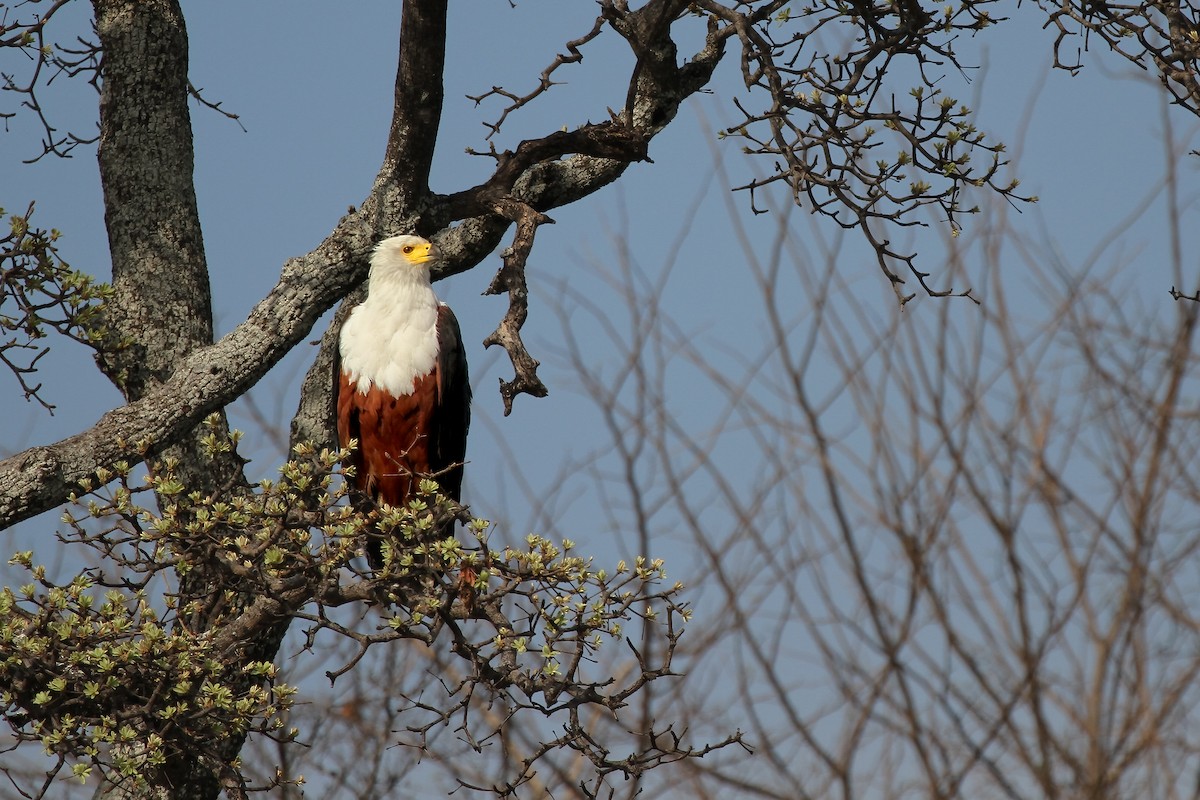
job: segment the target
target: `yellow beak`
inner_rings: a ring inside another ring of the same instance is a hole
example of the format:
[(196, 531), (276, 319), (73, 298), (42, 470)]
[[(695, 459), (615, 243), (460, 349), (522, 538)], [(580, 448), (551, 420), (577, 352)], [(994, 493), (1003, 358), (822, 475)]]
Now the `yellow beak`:
[(431, 242), (426, 242), (408, 255), (409, 260), (415, 264), (425, 264), (429, 262), (438, 260), (441, 254), (437, 247)]

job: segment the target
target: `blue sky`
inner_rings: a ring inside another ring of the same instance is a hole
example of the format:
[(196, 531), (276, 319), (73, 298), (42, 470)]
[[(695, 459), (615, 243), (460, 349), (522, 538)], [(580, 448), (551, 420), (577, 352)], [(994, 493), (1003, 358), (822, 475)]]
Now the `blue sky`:
[[(692, 101), (650, 149), (654, 164), (634, 164), (619, 183), (576, 205), (551, 212), (558, 224), (541, 228), (529, 272), (534, 301), (525, 334), (552, 394), (546, 399), (518, 398), (513, 415), (505, 420), (495, 384), (509, 367), (479, 344), (504, 313), (504, 299), (480, 297), (499, 262), (498, 256), (436, 287), (462, 321), (477, 392), (465, 491), (477, 514), (507, 521), (503, 534), (515, 538), (548, 522), (529, 502), (559, 486), (552, 523), (608, 562), (633, 553), (637, 545), (622, 534), (628, 513), (599, 494), (591, 477), (564, 468), (608, 447), (598, 412), (560, 357), (562, 319), (552, 308), (560, 281), (609, 310), (617, 328), (629, 322), (599, 266), (614, 263), (618, 240), (652, 280), (679, 241), (664, 305), (716, 362), (755, 351), (761, 330), (731, 212), (765, 253), (781, 214), (813, 241), (845, 236), (843, 278), (884, 315), (894, 300), (872, 258), (855, 238), (796, 209), (755, 217), (741, 194), (728, 203), (728, 186), (770, 166), (745, 159), (736, 141), (717, 142), (716, 130), (738, 120), (728, 97), (745, 94), (731, 56), (706, 94)], [(240, 118), (246, 130), (207, 109), (194, 107), (197, 188), (213, 285), (218, 335), (230, 331), (274, 282), (284, 259), (306, 252), (323, 239), (347, 207), (363, 199), (381, 159), (390, 113), (399, 12), (396, 2), (325, 3), (212, 1), (188, 4), (193, 83)], [(1161, 133), (1168, 119), (1183, 150), (1196, 148), (1196, 119), (1164, 107), (1157, 86), (1126, 63), (1097, 52), (1083, 54), (1086, 68), (1078, 77), (1050, 70), (1052, 34), (1039, 28), (1037, 8), (1025, 3), (980, 42), (963, 41), (964, 60), (981, 65), (968, 80), (948, 72), (942, 89), (976, 109), (978, 126), (1008, 144), (1023, 190), (1042, 199), (1019, 214), (1003, 208), (990, 216), (1030, 238), (1047, 242), (1065, 265), (1078, 268), (1149, 197), (1145, 212), (1102, 255), (1101, 264), (1125, 265), (1112, 281), (1135, 303), (1173, 314), (1162, 181), (1165, 161)], [(499, 113), (494, 100), (479, 108), (465, 96), (496, 86), (526, 92), (565, 41), (588, 31), (595, 6), (558, 0), (452, 2), (445, 113), (432, 183), (437, 191), (460, 190), (485, 176), (490, 161), (465, 155), (464, 147), (486, 147), (484, 122)], [(18, 164), (36, 152), (37, 131), (26, 118), (11, 121), (0, 161), (0, 205), (14, 212), (36, 198), (38, 224), (63, 230), (62, 253), (74, 266), (104, 277), (109, 271), (94, 150), (83, 146), (71, 160)], [(0, 376), (7, 425), (0, 434), (4, 454), (82, 430), (120, 400), (81, 347), (63, 342), (43, 371), (47, 397), (59, 407), (54, 417), (20, 399), (15, 382)], [(583, 64), (564, 67), (556, 77), (568, 81), (510, 119), (496, 146), (512, 147), (520, 138), (599, 119), (623, 102), (629, 55), (610, 30), (585, 48)], [(260, 406), (286, 427), (314, 349), (300, 346), (254, 390)], [(91, 88), (56, 82), (44, 95), (49, 112), (65, 126), (88, 131), (96, 112)], [(589, 362), (614, 371), (619, 363), (596, 319), (579, 310), (567, 318)], [(712, 422), (710, 399), (690, 394), (689, 369), (672, 368), (673, 413), (699, 431)], [(243, 453), (253, 458), (252, 477), (270, 476), (281, 455), (237, 407), (233, 422), (247, 431)], [(1017, 252), (1009, 250), (1001, 267), (1011, 296), (1028, 298), (1019, 312), (1037, 316), (1036, 287)], [(1197, 264), (1196, 165), (1181, 168), (1186, 264)], [(945, 255), (939, 231), (904, 234), (935, 276)], [(686, 546), (665, 537), (655, 555), (678, 559), (671, 575), (687, 582), (694, 567)], [(970, 256), (989, 232), (968, 216), (959, 243)], [(978, 313), (967, 302), (919, 299), (905, 314), (934, 314), (939, 303), (959, 302), (954, 314)], [(17, 541), (43, 539), (51, 517), (21, 525)], [(730, 448), (729, 472), (752, 476), (755, 467)], [(805, 313), (805, 297), (797, 295), (797, 314)], [(724, 173), (714, 173), (714, 151)], [(617, 468), (605, 457), (600, 470)], [(987, 304), (986, 286), (975, 292)]]
[[(218, 333), (228, 332), (272, 284), (283, 261), (319, 243), (345, 208), (361, 200), (378, 165), (389, 118), (399, 11), (395, 3), (363, 2), (352, 8), (316, 3), (209, 3), (188, 5), (193, 83), (240, 117), (247, 131), (207, 109), (194, 108), (197, 186), (213, 282)], [(1052, 240), (1068, 262), (1082, 261), (1097, 240), (1162, 182), (1161, 103), (1156, 88), (1115, 58), (1084, 54), (1088, 68), (1078, 77), (1049, 71), (1051, 34), (1038, 28), (1036, 9), (1023, 8), (981, 42), (964, 42), (959, 48), (982, 69), (946, 75), (942, 89), (977, 109), (979, 126), (1013, 147), (1023, 191), (1040, 195), (1041, 203), (1009, 219), (1022, 232)], [(744, 92), (731, 57), (707, 94), (691, 102), (650, 151), (654, 164), (635, 164), (618, 184), (574, 206), (553, 212), (559, 224), (542, 228), (530, 273), (536, 299), (526, 333), (532, 344), (557, 341), (557, 322), (546, 307), (544, 278), (561, 279), (588, 292), (595, 276), (587, 261), (611, 260), (613, 237), (627, 238), (632, 256), (649, 272), (659, 269), (671, 245), (688, 226), (670, 286), (672, 308), (729, 343), (727, 325), (749, 310), (739, 292), (738, 264), (745, 259), (732, 232), (725, 189), (711, 177), (714, 150), (734, 183), (770, 166), (745, 159), (734, 142), (716, 143), (715, 130), (738, 119), (727, 98)], [(497, 1), (453, 4), (444, 119), (434, 172), (435, 189), (455, 191), (485, 176), (489, 160), (465, 155), (465, 147), (485, 147), (483, 123), (499, 112), (495, 99), (480, 107), (465, 97), (498, 85), (524, 93), (565, 41), (588, 30), (592, 4), (526, 0), (515, 7)], [(481, 494), (493, 471), (489, 439), (502, 436), (534, 477), (553, 483), (558, 456), (590, 449), (569, 376), (549, 363), (542, 369), (552, 393), (546, 401), (519, 397), (513, 418), (501, 421), (494, 380), (505, 370), (478, 344), (504, 312), (502, 298), (480, 298), (498, 258), (438, 286), (463, 321), (478, 389), (468, 485)], [(37, 131), (27, 118), (11, 123), (0, 173), (4, 207), (16, 210), (36, 198), (38, 222), (64, 230), (63, 253), (75, 266), (102, 276), (108, 272), (97, 171), (91, 148), (80, 148), (71, 160), (45, 159), (32, 166), (14, 162), (35, 152)], [(564, 84), (511, 118), (496, 144), (511, 147), (522, 137), (599, 118), (623, 101), (622, 75), (631, 59), (609, 30), (584, 49), (584, 63), (559, 70)], [(7, 450), (56, 439), (88, 424), (119, 400), (81, 348), (66, 343), (42, 373), (57, 415), (9, 397), (14, 425), (0, 442)], [(1157, 272), (1165, 236), (1160, 206), (1150, 210), (1129, 233), (1124, 249), (1138, 263), (1132, 287), (1165, 306), (1170, 277)], [(91, 88), (59, 81), (43, 94), (54, 120), (87, 131), (95, 116)], [(310, 355), (300, 351), (283, 363), (256, 391), (262, 402), (290, 415), (296, 385)], [(872, 262), (850, 235), (844, 274), (870, 290), (871, 302), (888, 303), (889, 294)], [(936, 274), (940, 257), (940, 234), (924, 230), (910, 240)], [(777, 220), (749, 214), (744, 194), (733, 201), (750, 233), (767, 239)], [(1195, 133), (1194, 121), (1175, 112), (1176, 135)], [(984, 234), (966, 217), (962, 243)], [(269, 473), (272, 455), (255, 465)]]
[[(274, 282), (282, 262), (318, 244), (347, 206), (361, 201), (379, 164), (390, 114), (399, 10), (395, 3), (362, 2), (351, 11), (327, 3), (219, 2), (188, 6), (193, 83), (240, 118), (247, 131), (208, 109), (194, 108), (197, 188), (212, 276), (218, 335), (232, 329)], [(691, 102), (651, 149), (652, 164), (634, 164), (619, 183), (573, 206), (552, 212), (558, 224), (541, 228), (529, 275), (535, 298), (526, 332), (552, 393), (548, 399), (518, 398), (513, 416), (503, 420), (495, 384), (508, 367), (479, 344), (503, 314), (504, 299), (480, 297), (499, 259), (437, 285), (462, 320), (477, 391), (466, 489), (483, 515), (491, 505), (505, 508), (515, 528), (529, 525), (500, 449), (508, 449), (526, 472), (533, 495), (560, 483), (560, 468), (606, 445), (595, 414), (567, 367), (544, 354), (561, 340), (560, 321), (551, 308), (557, 280), (620, 311), (596, 265), (613, 261), (618, 238), (643, 270), (656, 275), (677, 240), (681, 243), (668, 285), (668, 309), (702, 340), (711, 336), (713, 353), (754, 345), (737, 339), (756, 312), (740, 266), (747, 261), (729, 218), (731, 206), (753, 238), (768, 243), (781, 212), (807, 227), (807, 211), (781, 208), (774, 215), (752, 216), (744, 193), (728, 198), (728, 186), (770, 166), (746, 159), (733, 141), (718, 142), (715, 131), (738, 120), (727, 98), (744, 93), (732, 57), (706, 94)], [(1108, 233), (1163, 182), (1162, 105), (1157, 89), (1144, 75), (1112, 57), (1085, 53), (1086, 69), (1077, 77), (1049, 70), (1051, 34), (1038, 28), (1036, 12), (1025, 7), (983, 41), (960, 47), (982, 67), (969, 77), (949, 72), (942, 88), (977, 109), (979, 126), (1012, 146), (1013, 171), (1041, 203), (1007, 215), (1007, 224), (1025, 235), (1050, 241), (1067, 264), (1081, 264)], [(489, 160), (465, 155), (465, 147), (485, 148), (486, 122), (499, 112), (494, 99), (480, 107), (467, 98), (495, 85), (526, 92), (565, 41), (587, 31), (594, 11), (589, 3), (520, 2), (515, 9), (499, 1), (453, 4), (444, 119), (434, 170), (434, 188), (453, 192), (485, 176)], [(28, 118), (11, 122), (0, 167), (3, 206), (16, 211), (34, 198), (39, 224), (63, 230), (62, 253), (74, 266), (104, 277), (109, 270), (94, 150), (82, 146), (72, 159), (17, 163), (35, 153), (38, 131)], [(81, 347), (63, 342), (41, 372), (55, 416), (11, 393), (5, 403), (12, 424), (0, 438), (7, 452), (79, 431), (120, 400)], [(623, 100), (622, 76), (630, 57), (609, 30), (585, 48), (583, 63), (562, 68), (556, 77), (567, 82), (511, 118), (496, 145), (510, 148), (522, 137), (599, 118)], [(1116, 278), (1144, 302), (1169, 310), (1164, 206), (1156, 201), (1123, 236), (1115, 251), (1132, 264)], [(311, 349), (301, 346), (254, 390), (260, 406), (286, 426)], [(60, 80), (43, 93), (50, 116), (64, 127), (88, 132), (95, 115), (92, 89)], [(871, 257), (851, 233), (846, 238), (843, 275), (883, 310), (893, 300)], [(558, 522), (586, 544), (597, 504), (590, 488), (581, 484)], [(280, 456), (235, 409), (235, 422), (249, 431), (245, 450), (263, 476), (271, 473)], [(944, 256), (940, 231), (903, 234), (935, 275)], [(971, 248), (988, 233), (967, 216), (960, 244)], [(1197, 132), (1194, 120), (1172, 111), (1175, 134), (1182, 142)], [(586, 355), (600, 365), (613, 356), (599, 337)], [(1016, 289), (1030, 285), (1015, 256), (1007, 278)], [(702, 418), (703, 398), (690, 398), (679, 412)], [(599, 336), (582, 317), (572, 322), (581, 337)], [(938, 301), (920, 300), (910, 313), (929, 313)], [(723, 161), (726, 178), (713, 177), (713, 152)], [(1184, 201), (1194, 201), (1196, 185), (1183, 182)], [(818, 230), (831, 237), (839, 231), (818, 221)], [(601, 551), (608, 536), (597, 531)]]

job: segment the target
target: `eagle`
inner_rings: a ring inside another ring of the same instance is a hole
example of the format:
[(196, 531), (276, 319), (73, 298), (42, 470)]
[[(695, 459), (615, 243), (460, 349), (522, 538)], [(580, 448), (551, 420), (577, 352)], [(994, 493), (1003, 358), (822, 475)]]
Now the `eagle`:
[[(450, 307), (439, 301), (432, 288), (430, 270), (441, 259), (437, 246), (418, 236), (402, 235), (382, 240), (371, 257), (366, 300), (354, 308), (340, 331), (335, 361), (336, 426), (340, 446), (346, 448), (352, 438), (359, 441), (347, 464), (354, 467), (354, 485), (361, 497), (392, 506), (406, 505), (424, 477), (436, 480), (443, 494), (460, 502), (470, 410), (471, 390), (459, 323)], [(383, 566), (382, 543), (374, 538), (367, 543), (367, 558), (373, 569)]]

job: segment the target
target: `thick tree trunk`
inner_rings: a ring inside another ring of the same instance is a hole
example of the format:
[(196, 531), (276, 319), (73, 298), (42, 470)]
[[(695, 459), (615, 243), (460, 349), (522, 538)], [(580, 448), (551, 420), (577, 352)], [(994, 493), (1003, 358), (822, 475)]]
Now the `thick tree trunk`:
[[(188, 39), (182, 11), (177, 0), (93, 0), (97, 28), (103, 53), (99, 161), (112, 263), (114, 294), (107, 311), (114, 343), (97, 361), (131, 403), (167, 380), (190, 353), (213, 342), (211, 293), (193, 179), (193, 139), (188, 103)], [(101, 787), (97, 797), (214, 798), (221, 790), (215, 775), (178, 743), (181, 755), (171, 757), (143, 788), (109, 784)], [(186, 484), (207, 494), (233, 490), (246, 485), (237, 454), (204, 454), (197, 431), (191, 431), (164, 453), (179, 459), (178, 474)], [(180, 585), (181, 607), (189, 600), (214, 597), (217, 588), (202, 566), (190, 572)], [(243, 740), (230, 741), (226, 757), (235, 757)], [(205, 629), (204, 613), (188, 622), (198, 631)], [(266, 658), (272, 658), (284, 631), (280, 629)]]
[(105, 370), (131, 400), (142, 396), (150, 383), (162, 382), (189, 351), (212, 342), (213, 331), (209, 283), (193, 181), (193, 142), (187, 99), (188, 40), (180, 7), (174, 0), (95, 0), (96, 22), (104, 54), (100, 109), (101, 135), (98, 153), (116, 296), (111, 305), (110, 319), (119, 334), (134, 341), (105, 361)]
[[(115, 294), (108, 307), (108, 319), (116, 346), (98, 359), (103, 370), (131, 402), (167, 379), (189, 353), (213, 342), (211, 293), (193, 179), (194, 157), (188, 98), (188, 38), (181, 8), (176, 0), (94, 0), (97, 29), (103, 51), (99, 159)], [(199, 468), (197, 443), (184, 441), (173, 455), (180, 456), (185, 482), (210, 492), (241, 483), (240, 461), (233, 455)]]

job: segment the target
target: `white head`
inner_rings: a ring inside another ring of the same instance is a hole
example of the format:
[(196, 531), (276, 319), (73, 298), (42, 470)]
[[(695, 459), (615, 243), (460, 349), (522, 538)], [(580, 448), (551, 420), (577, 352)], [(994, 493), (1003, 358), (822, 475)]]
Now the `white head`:
[(366, 300), (354, 309), (342, 328), (340, 338), (342, 367), (358, 385), (358, 390), (363, 393), (376, 384), (396, 397), (413, 392), (415, 378), (427, 374), (436, 362), (438, 347), (437, 333), (438, 301), (430, 283), (430, 266), (441, 257), (436, 247), (428, 241), (416, 236), (402, 235), (386, 239), (379, 243), (372, 256), (368, 290)]
[(372, 282), (381, 279), (389, 282), (393, 280), (416, 279), (428, 283), (430, 267), (440, 260), (440, 253), (435, 245), (421, 237), (413, 235), (400, 235), (385, 239), (378, 244), (372, 256), (370, 276)]

